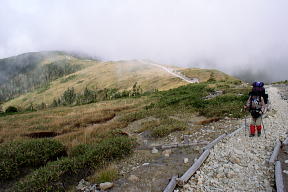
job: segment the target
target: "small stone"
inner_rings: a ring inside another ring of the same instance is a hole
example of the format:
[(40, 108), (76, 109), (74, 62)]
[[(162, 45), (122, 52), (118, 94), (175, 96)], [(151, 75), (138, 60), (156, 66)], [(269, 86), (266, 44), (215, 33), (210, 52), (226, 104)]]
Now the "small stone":
[(91, 184), (83, 179), (81, 179), (79, 183), (76, 187), (77, 190), (84, 190), (86, 187), (90, 185)]
[(144, 163), (141, 165), (146, 166), (147, 166), (151, 163)]
[(229, 171), (226, 175), (227, 178), (231, 178), (235, 176), (235, 173), (233, 171)]
[(112, 188), (114, 184), (110, 182), (103, 182), (105, 183), (100, 183), (100, 189), (102, 190), (106, 190)]
[(243, 151), (236, 149), (234, 149), (234, 153), (238, 154), (239, 155), (244, 155)]
[(222, 173), (218, 173), (216, 176), (216, 178), (224, 178), (225, 175)]
[(138, 177), (134, 175), (130, 175), (128, 178), (129, 181), (134, 182), (140, 181), (139, 180), (139, 178)]
[(201, 178), (199, 178), (197, 184), (199, 185), (203, 184), (203, 179)]
[(232, 156), (228, 159), (233, 163), (236, 164), (240, 164), (240, 159), (234, 156)]
[(170, 149), (166, 149), (168, 150), (164, 150), (162, 153), (165, 157), (169, 157), (172, 152), (172, 150)]
[(288, 170), (283, 170), (283, 173), (288, 174)]
[(158, 153), (158, 150), (154, 147), (151, 152), (154, 154)]
[(189, 159), (188, 158), (184, 158), (184, 164), (188, 163), (189, 161)]
[(283, 161), (286, 163), (288, 163), (288, 160)]

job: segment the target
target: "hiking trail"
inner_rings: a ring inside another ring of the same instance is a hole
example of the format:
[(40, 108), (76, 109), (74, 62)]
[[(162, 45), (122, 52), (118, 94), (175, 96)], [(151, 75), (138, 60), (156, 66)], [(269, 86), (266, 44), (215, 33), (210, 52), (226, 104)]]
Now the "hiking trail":
[(191, 79), (185, 76), (179, 72), (171, 68), (166, 67), (162, 65), (149, 61), (143, 60), (139, 61), (145, 64), (148, 64), (153, 65), (157, 67), (161, 68), (174, 76), (179, 78), (189, 83), (199, 83), (199, 79), (197, 78), (193, 78)]
[(274, 175), (274, 166), (268, 166), (266, 162), (270, 157), (277, 139), (284, 140), (286, 136), (288, 120), (286, 117), (288, 112), (288, 103), (282, 99), (278, 92), (277, 88), (273, 87), (268, 87), (267, 90), (269, 95), (270, 105), (270, 111), (268, 111), (266, 116), (263, 120), (265, 130), (267, 138), (265, 140), (264, 130), (262, 130), (262, 137), (248, 137), (249, 133), (249, 117), (247, 120), (246, 137), (244, 134), (244, 129), (234, 136), (225, 138), (211, 149), (209, 156), (196, 173), (190, 178), (189, 182), (179, 189), (181, 192), (194, 191), (253, 191), (274, 191), (273, 187), (275, 186)]

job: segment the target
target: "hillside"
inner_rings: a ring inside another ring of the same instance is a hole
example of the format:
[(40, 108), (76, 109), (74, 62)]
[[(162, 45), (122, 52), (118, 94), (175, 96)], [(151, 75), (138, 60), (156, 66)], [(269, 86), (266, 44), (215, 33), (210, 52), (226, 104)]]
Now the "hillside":
[[(103, 62), (82, 60), (73, 58), (73, 63), (89, 66), (83, 69), (57, 79), (31, 92), (27, 93), (5, 103), (4, 108), (11, 105), (24, 108), (32, 104), (37, 105), (43, 103), (50, 105), (54, 99), (59, 98), (67, 88), (74, 88), (76, 92), (81, 93), (86, 87), (92, 90), (103, 89), (108, 88), (106, 89), (128, 90), (132, 88), (135, 83), (143, 90), (143, 92), (158, 90), (167, 90), (179, 87), (188, 83), (168, 72), (153, 63), (146, 63), (138, 60), (124, 61), (117, 61)], [(175, 67), (170, 67), (173, 71), (188, 74), (187, 77), (196, 78), (203, 82), (210, 80), (221, 80), (240, 81), (217, 70), (186, 69)]]
[(69, 74), (77, 71), (89, 65), (89, 60), (85, 60), (81, 57), (79, 57), (75, 54), (71, 54), (63, 52), (57, 51), (47, 51), (45, 52), (35, 52), (27, 53), (20, 55), (3, 59), (0, 60), (0, 102), (2, 102), (16, 97), (20, 95), (34, 90), (48, 84), (52, 81), (58, 78)]
[[(19, 112), (10, 112), (0, 113), (0, 155), (5, 158), (0, 159), (0, 189), (4, 191), (74, 191), (81, 178), (97, 184), (107, 181), (114, 181), (115, 185), (112, 191), (161, 191), (165, 186), (171, 175), (181, 174), (188, 168), (189, 163), (183, 164), (183, 157), (188, 157), (191, 162), (200, 154), (198, 148), (222, 134), (233, 131), (238, 123), (238, 119), (244, 115), (240, 110), (247, 99), (248, 87), (240, 81), (217, 70), (186, 69), (160, 65), (156, 63), (136, 60), (125, 61), (102, 62), (90, 60), (84, 60), (74, 58), (75, 63), (83, 63), (86, 67), (67, 75), (56, 78), (45, 85), (5, 103), (4, 108), (8, 106), (15, 106), (23, 110)], [(50, 105), (54, 98), (61, 96), (73, 87), (80, 99), (88, 93), (104, 94), (104, 98), (82, 103), (75, 102)], [(196, 147), (182, 148), (163, 150), (160, 146), (183, 143), (183, 139), (196, 145)], [(40, 104), (45, 101), (45, 107), (34, 110), (26, 110), (26, 106)], [(110, 93), (117, 90), (127, 93), (114, 98)], [(184, 70), (190, 71), (192, 75), (188, 77), (183, 75)], [(189, 79), (196, 79), (200, 83), (189, 83)], [(132, 176), (137, 179), (139, 183), (129, 180)], [(137, 95), (129, 90), (138, 89)], [(229, 118), (229, 125), (225, 122)], [(24, 172), (27, 168), (31, 172)], [(47, 66), (49, 62), (42, 65)]]

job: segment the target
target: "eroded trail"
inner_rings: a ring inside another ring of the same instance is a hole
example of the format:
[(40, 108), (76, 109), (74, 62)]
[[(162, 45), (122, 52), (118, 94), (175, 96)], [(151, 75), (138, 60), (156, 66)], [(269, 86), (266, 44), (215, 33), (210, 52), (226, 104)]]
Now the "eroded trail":
[(288, 103), (280, 98), (277, 88), (273, 87), (267, 88), (271, 104), (271, 109), (268, 113), (267, 117), (263, 119), (267, 138), (265, 139), (263, 130), (261, 137), (257, 137), (251, 138), (244, 135), (244, 130), (232, 137), (227, 137), (213, 148), (209, 156), (199, 170), (181, 190), (182, 192), (187, 191), (267, 191), (273, 191), (274, 181), (274, 166), (267, 166), (265, 163), (270, 157), (277, 139), (284, 140), (286, 136), (288, 120), (286, 117), (288, 112)]

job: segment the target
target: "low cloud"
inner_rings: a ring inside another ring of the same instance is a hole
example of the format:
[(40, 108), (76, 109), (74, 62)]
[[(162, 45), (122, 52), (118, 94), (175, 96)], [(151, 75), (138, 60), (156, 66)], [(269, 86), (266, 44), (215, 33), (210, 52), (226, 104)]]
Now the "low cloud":
[(235, 0), (231, 1), (223, 0), (147, 0), (143, 1), (125, 0), (120, 1), (112, 0), (100, 0), (96, 1), (90, 0), (79, 1), (73, 0), (53, 0), (49, 1), (31, 0), (24, 1), (20, 0), (1, 0), (0, 5), (0, 58), (11, 56), (31, 51), (55, 50), (79, 51), (108, 60), (137, 59), (149, 59), (159, 63), (175, 65), (186, 67), (195, 67), (216, 68), (237, 76), (273, 81), (285, 79), (287, 71), (288, 27), (286, 23), (288, 16), (287, 9), (288, 1), (284, 0), (273, 1), (267, 0)]

